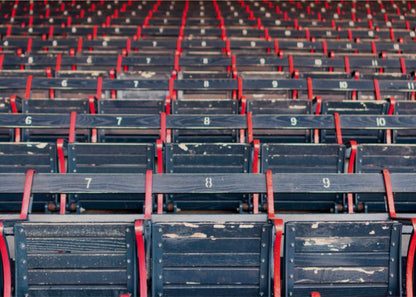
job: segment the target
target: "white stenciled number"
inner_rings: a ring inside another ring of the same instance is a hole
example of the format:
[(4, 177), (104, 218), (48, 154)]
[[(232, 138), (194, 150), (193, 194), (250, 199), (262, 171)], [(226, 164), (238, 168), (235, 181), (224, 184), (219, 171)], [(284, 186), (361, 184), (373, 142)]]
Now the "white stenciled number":
[(347, 89), (348, 87), (348, 83), (345, 81), (340, 81), (339, 83), (339, 87), (342, 89)]
[(255, 41), (251, 41), (250, 43), (251, 47), (256, 47), (256, 42)]
[(208, 58), (203, 58), (203, 64), (208, 64), (209, 62)]
[(292, 126), (296, 126), (297, 124), (297, 119), (295, 117), (291, 117), (290, 120)]
[(134, 82), (133, 80), (134, 86), (135, 88), (139, 87), (139, 81), (135, 80)]
[(385, 118), (379, 117), (377, 117), (376, 120), (376, 124), (377, 126), (381, 126), (382, 127), (386, 125), (386, 121)]
[(86, 182), (87, 182), (86, 187), (88, 190), (90, 187), (90, 185), (92, 181), (92, 178), (85, 178)]
[(207, 126), (210, 125), (210, 117), (204, 117), (203, 123), (205, 123), (203, 124)]
[(264, 58), (260, 58), (260, 64), (263, 65), (265, 64), (265, 59)]
[(277, 88), (278, 86), (278, 81), (274, 80), (272, 82), (272, 86), (273, 88)]
[(410, 82), (408, 82), (408, 89), (410, 90), (414, 90), (415, 88), (415, 87), (414, 83)]
[(121, 117), (116, 117), (117, 121), (117, 125), (120, 126), (123, 118)]
[(89, 56), (86, 61), (88, 65), (89, 64), (92, 64), (92, 57)]
[(322, 64), (322, 60), (320, 59), (315, 59), (315, 65), (317, 66), (321, 66)]
[(33, 57), (28, 57), (28, 64), (32, 64), (34, 60)]
[(208, 88), (210, 86), (209, 81), (205, 80), (204, 83), (204, 88)]
[(212, 178), (211, 177), (207, 177), (205, 180), (205, 187), (208, 188), (212, 188), (213, 184), (212, 182)]
[(25, 119), (25, 124), (29, 125), (32, 124), (32, 117), (31, 116), (27, 116)]
[(68, 81), (67, 80), (63, 80), (61, 83), (62, 88), (63, 87), (67, 87), (68, 85)]
[(151, 58), (147, 57), (146, 60), (146, 64), (150, 64), (151, 62)]
[(330, 182), (329, 178), (324, 178), (322, 179), (323, 185), (323, 187), (326, 188), (330, 188), (331, 183)]

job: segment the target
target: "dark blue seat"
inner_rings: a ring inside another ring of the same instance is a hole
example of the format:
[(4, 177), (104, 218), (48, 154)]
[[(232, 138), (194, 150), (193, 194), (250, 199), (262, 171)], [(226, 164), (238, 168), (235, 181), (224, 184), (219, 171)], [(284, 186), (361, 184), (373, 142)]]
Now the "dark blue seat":
[[(268, 169), (275, 173), (343, 173), (345, 156), (346, 149), (344, 145), (330, 144), (263, 144), (261, 148), (261, 172), (265, 173)], [(320, 194), (307, 193), (303, 194), (283, 194), (275, 195), (275, 206), (277, 210), (308, 211), (330, 211), (335, 212), (343, 210), (343, 195), (337, 194)]]
[[(40, 173), (58, 173), (58, 168), (56, 144), (52, 143), (29, 142), (27, 143), (0, 143), (0, 173), (26, 173), (26, 170), (33, 169)], [(22, 195), (20, 194), (2, 194), (0, 200), (0, 211), (17, 211), (21, 209)], [(51, 202), (55, 199), (53, 194), (34, 194), (32, 209), (34, 211), (44, 211)]]
[(323, 222), (318, 220), (313, 222), (287, 222), (285, 229), (285, 281), (286, 287), (284, 297), (294, 296), (307, 297), (314, 291), (319, 292), (322, 297), (349, 296), (401, 296), (401, 224), (392, 221), (374, 222), (367, 221), (337, 222)]
[[(165, 149), (166, 153), (166, 173), (202, 173), (206, 174), (213, 173), (247, 173), (252, 171), (252, 153), (251, 146), (247, 144), (234, 144), (218, 143), (214, 144), (200, 143), (172, 143), (166, 145)], [(242, 203), (247, 204), (248, 200), (248, 195), (234, 194), (176, 194), (172, 195), (168, 195), (168, 204), (173, 204), (176, 208), (183, 209), (211, 209), (234, 210), (241, 209)], [(209, 187), (209, 181), (207, 181), (207, 187)]]
[[(115, 174), (132, 173), (144, 173), (148, 170), (154, 170), (155, 164), (155, 149), (153, 144), (133, 144), (129, 143), (117, 144), (87, 143), (68, 143), (68, 173), (84, 173), (93, 175), (99, 173), (111, 173)], [(117, 210), (129, 210), (137, 212), (143, 210), (144, 195), (138, 194), (75, 194), (70, 196), (69, 207), (72, 211), (76, 208), (84, 210), (98, 209)]]

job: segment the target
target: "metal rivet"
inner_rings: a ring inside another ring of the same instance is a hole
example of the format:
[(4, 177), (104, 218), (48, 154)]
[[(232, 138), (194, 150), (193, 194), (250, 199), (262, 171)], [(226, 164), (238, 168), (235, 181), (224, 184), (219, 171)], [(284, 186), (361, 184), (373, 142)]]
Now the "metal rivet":
[(292, 257), (290, 260), (290, 263), (293, 263), (294, 261), (294, 259)]
[(22, 260), (22, 263), (25, 264), (26, 264), (26, 260)]
[(394, 278), (394, 274), (390, 274), (390, 278)]
[(293, 296), (293, 293), (291, 292), (289, 292), (289, 296)]
[(393, 230), (396, 231), (397, 229), (397, 227), (393, 227)]
[(22, 229), (20, 229), (19, 232), (22, 233), (25, 231)]
[(265, 242), (264, 244), (263, 242), (262, 247), (265, 248), (266, 246)]
[(159, 227), (158, 232), (162, 232), (162, 228), (160, 228)]
[(127, 263), (131, 263), (131, 260), (129, 259), (128, 258)]
[(126, 277), (129, 279), (131, 279), (131, 276), (129, 275)]
[(159, 293), (158, 296), (161, 297), (163, 296), (162, 293)]
[(393, 262), (396, 260), (393, 258), (391, 258), (390, 261)]
[(290, 278), (293, 279), (294, 277), (294, 275), (292, 274), (290, 274)]
[(23, 243), (21, 243), (20, 247), (23, 249), (27, 246)]
[(158, 263), (162, 263), (162, 260), (160, 259), (159, 258)]
[(291, 243), (290, 246), (293, 247), (295, 246), (294, 243)]
[(264, 228), (262, 228), (262, 232), (265, 232), (267, 230)]
[(126, 231), (127, 233), (130, 232), (130, 229), (126, 228)]
[(396, 243), (392, 242), (392, 246), (395, 246), (395, 244)]
[(294, 232), (295, 230), (294, 226), (293, 228), (292, 226), (291, 231)]
[(131, 247), (130, 246), (130, 244), (127, 244), (127, 248)]
[(264, 258), (260, 260), (262, 261), (260, 262), (265, 263), (265, 259)]
[(159, 279), (162, 279), (162, 275), (159, 275)]
[(264, 275), (261, 275), (261, 279), (264, 279)]
[(162, 244), (160, 243), (159, 242), (158, 247), (162, 247)]
[(260, 291), (259, 296), (264, 296), (264, 294), (265, 293), (261, 292)]
[(27, 278), (27, 276), (23, 276), (23, 280), (26, 280)]

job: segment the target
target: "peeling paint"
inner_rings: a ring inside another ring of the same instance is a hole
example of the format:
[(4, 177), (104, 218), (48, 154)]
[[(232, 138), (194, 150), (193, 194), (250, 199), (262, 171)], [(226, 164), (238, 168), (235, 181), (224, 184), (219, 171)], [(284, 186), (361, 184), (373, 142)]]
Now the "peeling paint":
[(188, 147), (184, 144), (182, 143), (178, 145), (179, 148), (185, 151), (188, 151)]
[(214, 225), (213, 228), (222, 229), (226, 228), (225, 227), (225, 225)]
[(44, 149), (48, 144), (49, 143), (40, 143), (35, 146), (40, 149)]
[(179, 235), (175, 234), (164, 234), (164, 237), (171, 238), (179, 238)]
[(242, 224), (238, 226), (240, 227), (239, 228), (245, 229), (244, 228), (250, 229), (255, 227), (253, 226), (255, 225), (249, 224), (251, 225), (247, 225)]
[(200, 227), (196, 224), (188, 223), (184, 223), (182, 224), (186, 227), (194, 228), (198, 228)]
[(373, 230), (369, 232), (369, 235), (375, 235), (375, 231)]
[(319, 227), (319, 223), (315, 223), (313, 224), (312, 224), (311, 228), (313, 229), (317, 229)]
[(200, 283), (198, 282), (186, 282), (187, 285), (200, 285)]
[(376, 268), (371, 268), (371, 270), (367, 270), (363, 268), (357, 267), (342, 267), (326, 268), (306, 267), (305, 267), (301, 269), (305, 271), (313, 271), (314, 274), (317, 274), (317, 271), (322, 270), (324, 271), (329, 270), (333, 272), (341, 271), (344, 272), (349, 271), (363, 273), (368, 275), (372, 275), (376, 273), (377, 272), (384, 272), (384, 267)]
[(207, 238), (207, 235), (203, 233), (198, 233), (200, 232), (196, 233), (195, 233), (190, 236), (192, 238)]

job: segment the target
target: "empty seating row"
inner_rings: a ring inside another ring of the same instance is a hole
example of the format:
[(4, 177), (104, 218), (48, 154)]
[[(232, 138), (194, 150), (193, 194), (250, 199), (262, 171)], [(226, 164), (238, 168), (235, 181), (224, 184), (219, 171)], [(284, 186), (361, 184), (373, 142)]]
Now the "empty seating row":
[(138, 75), (142, 72), (155, 72), (160, 76), (162, 72), (169, 76), (174, 69), (184, 78), (191, 78), (189, 72), (195, 72), (203, 70), (216, 71), (216, 77), (227, 75), (231, 78), (229, 67), (233, 77), (239, 74), (243, 77), (260, 77), (265, 76), (264, 71), (274, 71), (267, 75), (282, 78), (289, 78), (295, 75), (301, 77), (343, 78), (347, 79), (351, 77), (369, 79), (375, 78), (384, 79), (391, 77), (395, 79), (411, 79), (412, 71), (407, 72), (415, 67), (413, 60), (402, 57), (386, 59), (375, 57), (347, 57), (337, 56), (330, 58), (322, 57), (311, 59), (300, 56), (286, 56), (272, 57), (264, 55), (257, 57), (246, 56), (218, 57), (203, 58), (190, 55), (182, 55), (178, 53), (174, 56), (157, 55), (133, 54), (127, 56), (117, 55), (111, 55), (105, 56), (96, 54), (92, 55), (75, 56), (75, 52), (68, 55), (59, 54), (55, 57), (49, 57), (42, 55), (23, 55), (19, 57), (12, 55), (0, 55), (0, 62), (1, 76), (17, 76), (27, 74), (42, 76), (68, 77), (85, 76), (123, 77), (125, 73)]
[[(254, 139), (258, 139), (265, 143), (272, 142), (301, 143), (316, 142), (341, 143), (348, 140), (355, 140), (361, 142), (414, 143), (414, 119), (409, 108), (409, 113), (380, 115), (367, 109), (364, 103), (362, 113), (352, 114), (347, 112), (341, 115), (334, 110), (325, 115), (316, 115), (292, 113), (284, 114), (253, 114), (249, 113), (240, 115), (216, 114), (167, 115), (163, 112), (159, 115), (135, 114), (78, 114), (74, 112), (67, 114), (56, 114), (18, 113), (14, 114), (0, 113), (0, 128), (6, 129), (4, 137), (10, 136), (7, 129), (18, 130), (23, 127), (24, 135), (46, 141), (61, 136), (67, 139), (86, 141), (84, 137), (89, 137), (90, 131), (92, 136), (97, 134), (96, 129), (100, 137), (99, 142), (154, 142), (158, 139), (169, 142), (230, 142), (251, 143)], [(47, 134), (49, 129), (55, 129), (55, 135)], [(347, 106), (341, 104), (340, 109)]]
[[(312, 174), (249, 174), (155, 175), (149, 174), (121, 175), (95, 174), (86, 179), (84, 174), (50, 174), (34, 173), (29, 170), (27, 174), (0, 174), (0, 190), (2, 194), (22, 191), (22, 183), (26, 183), (21, 215), (5, 215), (1, 224), (0, 244), (2, 257), (3, 287), (4, 296), (9, 297), (13, 287), (17, 296), (28, 294), (35, 296), (78, 296), (82, 294), (93, 296), (151, 295), (184, 296), (248, 296), (259, 295), (308, 296), (312, 292), (320, 292), (324, 296), (402, 296), (401, 264), (407, 261), (402, 256), (402, 232), (408, 234), (413, 231), (398, 221), (407, 222), (406, 215), (396, 217), (393, 198), (387, 191), (415, 193), (414, 174)], [(145, 215), (67, 216), (28, 214), (31, 193), (35, 194), (43, 191), (66, 193), (127, 193), (146, 194)], [(311, 215), (274, 214), (273, 199), (284, 193), (301, 193), (305, 191), (320, 193), (347, 193), (353, 188), (371, 193), (387, 193), (390, 201), (390, 214), (348, 214), (320, 215), (320, 220)], [(268, 215), (251, 215), (151, 215), (152, 193), (174, 194), (197, 193), (215, 194), (231, 192), (235, 193), (252, 192), (267, 194)], [(412, 292), (413, 263), (407, 262), (407, 293)], [(16, 250), (12, 262), (7, 246), (12, 239)], [(403, 251), (411, 259), (414, 253), (404, 247)], [(14, 282), (10, 279), (11, 271), (15, 273)]]
[(68, 78), (61, 79), (55, 78), (35, 78), (29, 74), (28, 79), (14, 78), (5, 78), (0, 80), (0, 89), (4, 92), (4, 96), (18, 95), (23, 98), (87, 98), (95, 93), (96, 98), (143, 99), (154, 98), (165, 99), (167, 95), (172, 99), (178, 98), (178, 94), (188, 94), (185, 98), (195, 98), (236, 99), (245, 96), (249, 98), (255, 97), (259, 92), (264, 96), (277, 99), (313, 99), (317, 96), (321, 96), (327, 100), (380, 100), (393, 97), (397, 100), (413, 100), (415, 96), (415, 82), (408, 80), (387, 80), (323, 79), (302, 78), (296, 79), (245, 79), (241, 78), (235, 79), (155, 79), (104, 79), (100, 77), (96, 79)]
[[(416, 162), (415, 157), (416, 148), (412, 145), (372, 145), (368, 144), (356, 146), (353, 142), (347, 147), (341, 144), (264, 144), (260, 147), (256, 145), (223, 143), (216, 144), (200, 143), (168, 143), (164, 145), (142, 144), (126, 144), (70, 143), (66, 146), (59, 140), (57, 146), (53, 143), (0, 143), (0, 173), (23, 173), (30, 169), (43, 173), (54, 173), (58, 172), (71, 174), (80, 173), (90, 174), (105, 173), (120, 174), (143, 173), (149, 170), (159, 173), (170, 173), (181, 174), (188, 173), (203, 174), (220, 173), (224, 174), (235, 173), (265, 172), (269, 170), (280, 173), (308, 173), (312, 174), (325, 173), (379, 173), (384, 169), (400, 173), (413, 173)], [(358, 211), (373, 211), (386, 212), (387, 205), (383, 195), (370, 195), (353, 191), (356, 195), (350, 198), (338, 194), (281, 194), (275, 201), (277, 209), (296, 211), (326, 211), (337, 212), (347, 211), (351, 207)], [(55, 195), (45, 194), (35, 197), (32, 207), (35, 211), (65, 209), (72, 211), (81, 211), (95, 209), (111, 209), (142, 210), (144, 198), (136, 195), (77, 195), (71, 196), (66, 206), (61, 208)], [(217, 209), (221, 210), (260, 211), (264, 208), (264, 197), (254, 197), (247, 195), (169, 195), (163, 199), (163, 210)], [(5, 195), (1, 200), (2, 210), (19, 210), (21, 206), (21, 197), (17, 195)], [(396, 195), (397, 210), (414, 210), (416, 202), (411, 195)]]

